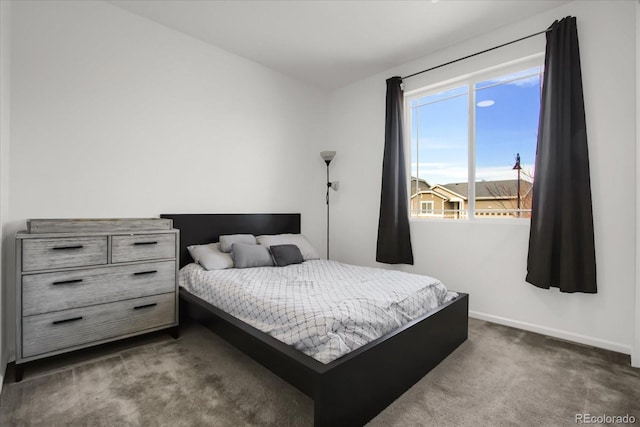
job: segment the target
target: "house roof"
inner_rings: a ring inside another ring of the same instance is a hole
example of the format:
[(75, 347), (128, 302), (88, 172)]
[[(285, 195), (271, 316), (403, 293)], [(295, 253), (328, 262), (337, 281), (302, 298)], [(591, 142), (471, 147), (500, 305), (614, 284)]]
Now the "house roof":
[[(431, 187), (427, 181), (423, 179), (417, 178), (412, 176), (411, 179), (411, 193), (409, 194), (413, 195), (417, 193), (418, 192), (422, 192), (427, 191), (431, 189)], [(418, 190), (416, 192), (416, 182)]]
[[(475, 183), (475, 193), (476, 198), (489, 198), (493, 199), (500, 198), (511, 198), (517, 196), (517, 186), (518, 180), (502, 180), (498, 181), (480, 181)], [(465, 183), (453, 183), (441, 185), (441, 187), (458, 194), (468, 199), (468, 183), (464, 182)], [(525, 180), (521, 180), (521, 194), (527, 194), (533, 186), (531, 182)]]

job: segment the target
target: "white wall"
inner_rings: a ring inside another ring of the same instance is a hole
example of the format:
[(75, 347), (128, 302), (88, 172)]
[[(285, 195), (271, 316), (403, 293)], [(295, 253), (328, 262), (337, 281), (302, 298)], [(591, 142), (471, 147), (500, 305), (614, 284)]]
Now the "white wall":
[[(11, 241), (4, 229), (4, 223), (8, 213), (8, 168), (9, 164), (10, 108), (10, 22), (11, 2), (0, 1), (0, 285), (2, 285), (2, 278), (5, 273), (7, 260), (4, 255), (4, 248), (9, 246), (4, 241)], [(6, 348), (7, 335), (5, 331), (6, 322), (3, 322), (3, 317), (6, 310), (4, 305), (8, 305), (7, 290), (7, 286), (0, 286), (0, 387), (2, 386), (7, 359)]]
[[(24, 227), (27, 218), (68, 217), (151, 217), (166, 213), (302, 212), (302, 230), (318, 248), (324, 243), (322, 228), (324, 183), (322, 162), (318, 154), (326, 135), (326, 94), (269, 69), (102, 2), (84, 1), (14, 2), (13, 7), (11, 72), (11, 142), (8, 225), (11, 234)], [(9, 331), (13, 331), (13, 309), (3, 317)], [(4, 287), (11, 289), (13, 269), (6, 271)], [(13, 260), (12, 247), (4, 250)]]
[[(341, 189), (333, 198), (331, 249), (334, 258), (351, 263), (376, 265), (375, 258), (384, 132), (385, 79), (395, 75), (405, 75), (545, 29), (556, 19), (569, 15), (577, 16), (581, 54), (590, 156), (599, 291), (596, 295), (562, 294), (555, 290), (539, 289), (525, 282), (529, 226), (527, 222), (510, 223), (487, 220), (474, 222), (438, 221), (412, 222), (411, 227), (415, 266), (400, 268), (441, 278), (449, 288), (469, 293), (471, 315), (477, 317), (631, 354), (633, 338), (635, 271), (636, 142), (635, 125), (635, 2), (576, 1), (467, 42), (444, 49), (420, 60), (396, 68), (331, 93), (329, 99), (329, 138), (338, 152), (332, 176), (341, 182)], [(544, 35), (405, 81), (405, 91), (531, 54), (544, 51)]]

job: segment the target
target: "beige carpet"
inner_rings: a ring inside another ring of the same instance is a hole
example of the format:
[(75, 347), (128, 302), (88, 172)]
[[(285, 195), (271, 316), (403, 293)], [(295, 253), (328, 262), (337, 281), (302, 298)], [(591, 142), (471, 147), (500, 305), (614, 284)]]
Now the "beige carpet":
[[(313, 401), (232, 347), (202, 326), (193, 323), (184, 327), (178, 340), (159, 334), (44, 361), (27, 369), (22, 383), (13, 383), (9, 372), (0, 397), (0, 426), (308, 426), (312, 424)], [(634, 415), (640, 425), (640, 369), (630, 368), (628, 356), (567, 343), (539, 335), (476, 320), (470, 319), (469, 340), (371, 422), (370, 426), (428, 426), (575, 425), (575, 413), (587, 413), (593, 415)]]

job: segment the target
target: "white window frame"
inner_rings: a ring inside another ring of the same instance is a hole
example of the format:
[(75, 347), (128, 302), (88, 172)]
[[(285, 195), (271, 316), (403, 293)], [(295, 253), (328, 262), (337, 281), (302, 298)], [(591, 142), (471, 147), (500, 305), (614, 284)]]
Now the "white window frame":
[[(429, 201), (421, 200), (420, 203), (419, 215), (432, 215), (434, 214), (435, 204), (433, 200)], [(423, 209), (423, 205), (427, 207), (424, 207)]]
[[(446, 91), (466, 84), (468, 88), (469, 104), (468, 115), (468, 183), (475, 183), (476, 156), (475, 151), (475, 92), (474, 87), (476, 83), (499, 77), (538, 66), (544, 67), (544, 52), (518, 59), (456, 77), (440, 82), (405, 92), (404, 96), (405, 118), (405, 135), (409, 135), (404, 142), (406, 150), (409, 154), (406, 162), (407, 168), (410, 172), (407, 178), (407, 185), (410, 191), (411, 182), (411, 131), (412, 127), (411, 118), (411, 101), (433, 94)], [(511, 217), (501, 219), (495, 218), (490, 220), (486, 216), (479, 218), (475, 211), (475, 185), (468, 185), (468, 190), (466, 212), (460, 212), (460, 219), (411, 216), (411, 210), (409, 205), (409, 221), (440, 221), (455, 222), (466, 221), (487, 223), (492, 222), (500, 223), (511, 222), (530, 222), (530, 218), (515, 218)]]

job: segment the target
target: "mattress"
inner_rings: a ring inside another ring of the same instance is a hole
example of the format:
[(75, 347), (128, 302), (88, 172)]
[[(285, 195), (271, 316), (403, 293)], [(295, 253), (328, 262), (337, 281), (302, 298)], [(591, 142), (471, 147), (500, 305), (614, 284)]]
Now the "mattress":
[(357, 266), (326, 260), (312, 260), (284, 267), (265, 267), (208, 271), (196, 264), (189, 264), (180, 270), (179, 284), (192, 294), (323, 363), (328, 363), (386, 334), (455, 298), (457, 294), (448, 290), (439, 280), (428, 276), (376, 268)]

